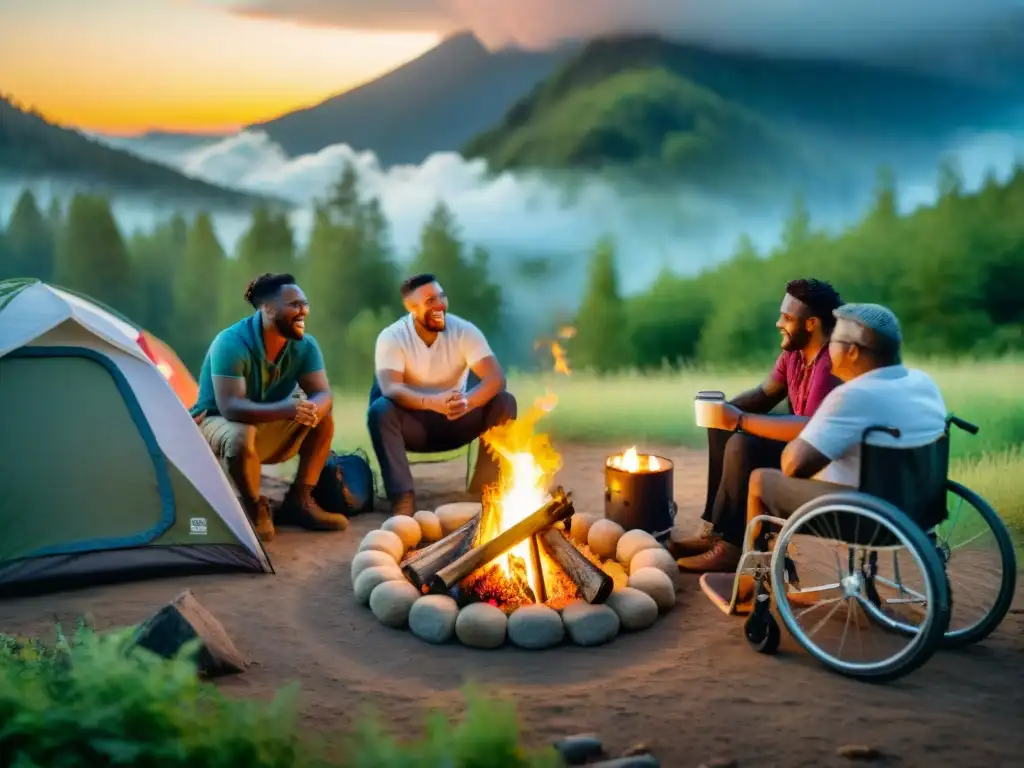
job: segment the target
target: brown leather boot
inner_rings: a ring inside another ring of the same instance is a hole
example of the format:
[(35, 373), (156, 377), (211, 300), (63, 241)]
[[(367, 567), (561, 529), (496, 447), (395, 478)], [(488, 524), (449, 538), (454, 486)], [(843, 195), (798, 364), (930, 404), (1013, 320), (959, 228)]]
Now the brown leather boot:
[(715, 572), (733, 572), (737, 569), (742, 552), (740, 548), (719, 538), (705, 554), (678, 559), (677, 564), (681, 570), (700, 573)]
[(669, 551), (676, 559), (692, 557), (702, 555), (710, 550), (716, 541), (720, 539), (710, 524), (704, 523), (703, 527), (697, 534), (679, 538), (672, 537), (668, 543), (667, 547)]
[(415, 494), (411, 491), (394, 494), (391, 499), (391, 516), (412, 516), (417, 512)]
[(254, 502), (243, 502), (243, 506), (248, 517), (253, 524), (257, 536), (264, 542), (269, 542), (273, 540), (276, 534), (270, 509), (269, 498), (261, 496)]
[(286, 496), (279, 511), (279, 521), (296, 525), (311, 530), (325, 531), (330, 530), (343, 530), (347, 528), (349, 521), (345, 515), (338, 513), (331, 513), (322, 509), (312, 496), (312, 486), (297, 486), (293, 485)]

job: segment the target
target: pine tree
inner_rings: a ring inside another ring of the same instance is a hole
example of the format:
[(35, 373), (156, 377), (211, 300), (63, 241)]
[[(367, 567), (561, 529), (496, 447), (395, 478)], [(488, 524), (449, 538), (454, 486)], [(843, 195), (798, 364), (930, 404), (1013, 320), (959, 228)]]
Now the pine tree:
[(632, 360), (627, 352), (624, 305), (619, 288), (613, 243), (607, 239), (602, 239), (595, 248), (589, 269), (588, 281), (575, 324), (577, 334), (572, 344), (570, 354), (578, 366), (593, 369), (602, 373), (632, 364)]
[(7, 226), (6, 239), (8, 254), (4, 277), (32, 277), (47, 281), (53, 280), (54, 262), (54, 237), (38, 206), (34, 194), (26, 189), (19, 196)]
[(182, 259), (174, 273), (173, 286), (173, 320), (171, 340), (183, 362), (194, 372), (198, 372), (210, 342), (220, 329), (221, 305), (223, 295), (222, 282), (226, 259), (225, 253), (217, 238), (209, 214), (199, 213), (188, 231)]
[(94, 298), (129, 316), (136, 311), (136, 283), (126, 246), (112, 213), (108, 200), (102, 197), (77, 194), (69, 205), (66, 224), (60, 236), (57, 251), (57, 282)]
[(438, 202), (421, 231), (420, 247), (411, 267), (412, 273), (427, 272), (435, 274), (449, 296), (453, 312), (473, 322), (486, 334), (497, 332), (501, 306), (500, 288), (489, 279), (489, 257), (484, 249), (476, 248), (469, 259), (464, 255), (459, 228), (451, 210), (442, 202)]
[(188, 231), (188, 224), (181, 215), (176, 215), (170, 220), (159, 224), (149, 233), (137, 232), (129, 241), (129, 250), (135, 269), (139, 288), (138, 319), (149, 331), (160, 337), (169, 339), (174, 316), (173, 284), (176, 272), (180, 270)]
[(286, 273), (293, 272), (297, 265), (295, 260), (293, 232), (286, 213), (281, 211), (272, 211), (263, 205), (255, 209), (250, 227), (239, 243), (238, 264), (240, 272), (244, 275), (246, 280), (250, 280), (263, 273)]

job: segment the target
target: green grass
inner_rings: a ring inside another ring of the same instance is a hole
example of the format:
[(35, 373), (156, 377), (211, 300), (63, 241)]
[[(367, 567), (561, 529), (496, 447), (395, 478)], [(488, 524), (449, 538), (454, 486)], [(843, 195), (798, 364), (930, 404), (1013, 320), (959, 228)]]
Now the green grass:
[[(731, 396), (762, 381), (766, 370), (732, 370), (694, 369), (645, 375), (630, 372), (602, 378), (577, 371), (569, 377), (550, 374), (530, 376), (511, 374), (509, 386), (523, 408), (550, 389), (560, 398), (557, 406), (543, 423), (557, 443), (665, 444), (677, 444), (701, 449), (706, 443), (705, 433), (694, 424), (692, 405), (694, 394), (703, 389), (719, 389)], [(1024, 399), (1014, 382), (1024, 380), (1024, 361), (1016, 359), (976, 362), (915, 361), (910, 364), (928, 372), (938, 382), (950, 411), (981, 427), (977, 437), (955, 430), (952, 439), (953, 466), (950, 475), (984, 496), (1019, 534), (1024, 531)], [(365, 427), (365, 394), (337, 394), (335, 402), (338, 448), (364, 447), (372, 455)]]

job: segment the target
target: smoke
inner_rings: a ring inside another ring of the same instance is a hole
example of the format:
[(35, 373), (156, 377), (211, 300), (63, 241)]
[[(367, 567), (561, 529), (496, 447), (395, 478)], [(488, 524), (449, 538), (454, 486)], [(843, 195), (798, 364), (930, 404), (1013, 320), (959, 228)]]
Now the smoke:
[(692, 43), (778, 54), (821, 55), (861, 59), (890, 58), (905, 50), (980, 44), (1012, 27), (1020, 29), (1023, 11), (1019, 0), (803, 0), (252, 0), (235, 5), (237, 13), (291, 19), (306, 23), (357, 28), (422, 30), (429, 27), (443, 33), (468, 28), (492, 49), (509, 45), (543, 49), (562, 39), (584, 39), (611, 34), (650, 33)]

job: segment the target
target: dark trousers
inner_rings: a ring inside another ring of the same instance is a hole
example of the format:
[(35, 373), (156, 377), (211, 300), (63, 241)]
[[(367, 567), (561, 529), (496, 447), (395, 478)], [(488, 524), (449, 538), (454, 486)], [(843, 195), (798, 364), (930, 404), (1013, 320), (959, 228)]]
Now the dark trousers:
[[(517, 416), (517, 404), (513, 395), (506, 391), (500, 392), (487, 403), (454, 420), (447, 419), (444, 415), (430, 411), (405, 409), (383, 396), (376, 381), (370, 395), (367, 423), (374, 450), (380, 465), (386, 492), (389, 497), (414, 490), (414, 485), (407, 452), (424, 453), (439, 453), (457, 449), (469, 444), (490, 428)], [(498, 464), (485, 448), (481, 446), (473, 491), (498, 480)]]
[(768, 468), (781, 468), (781, 456), (786, 443), (766, 439), (743, 433), (708, 429), (709, 453), (708, 494), (703, 519), (711, 523), (715, 531), (726, 541), (741, 547), (746, 526), (748, 492), (750, 475), (755, 469)]

